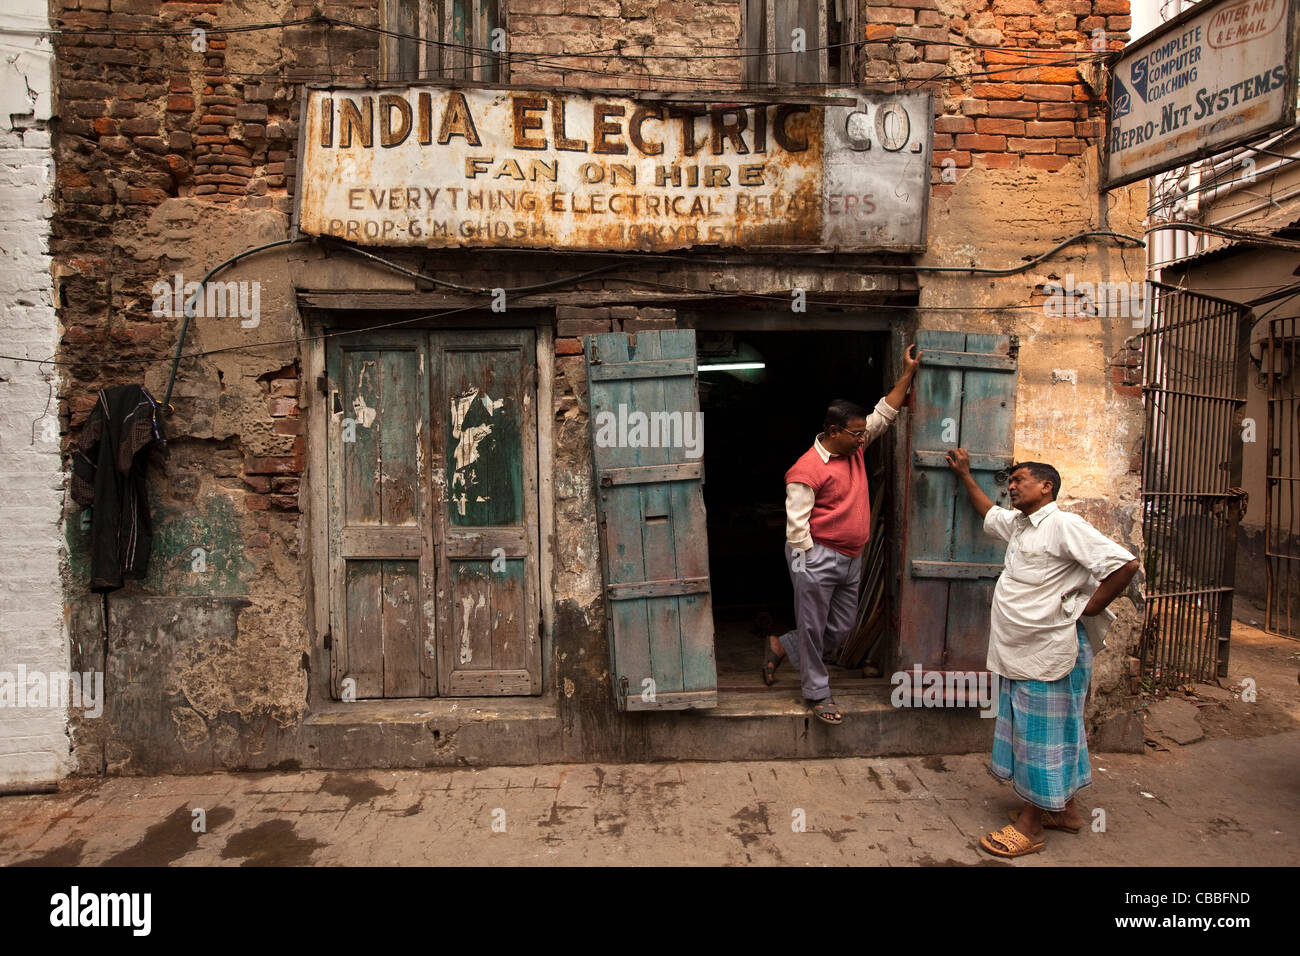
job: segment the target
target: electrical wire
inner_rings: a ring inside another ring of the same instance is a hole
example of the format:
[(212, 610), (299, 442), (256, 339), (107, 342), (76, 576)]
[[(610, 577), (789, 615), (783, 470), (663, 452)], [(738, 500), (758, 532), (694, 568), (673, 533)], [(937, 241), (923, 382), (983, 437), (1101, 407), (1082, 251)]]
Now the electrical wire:
[[(470, 53), (478, 62), (452, 68), (471, 72), (491, 62), (524, 61), (559, 72), (609, 76), (609, 72), (559, 64), (557, 60), (610, 58), (611, 54), (601, 51), (547, 54), (524, 51), (516, 53), (449, 42), (321, 15), (275, 23), (244, 24), (227, 27), (197, 24), (186, 28), (125, 30), (120, 28), (56, 28), (46, 31), (17, 30), (12, 32), (70, 36), (83, 35), (191, 37), (195, 28), (217, 35), (306, 26), (340, 27)], [(948, 40), (931, 40), (898, 34), (878, 41), (856, 40), (810, 48), (803, 51), (742, 48), (742, 52), (709, 55), (707, 59), (724, 60), (803, 54), (849, 47), (857, 48), (869, 42), (897, 43), (904, 42), (923, 46), (934, 45), (1018, 53), (1026, 56), (1026, 63), (997, 69), (959, 73), (944, 72), (934, 77), (918, 77), (888, 82), (918, 83), (996, 75), (1039, 66), (1062, 65), (1104, 58), (1109, 54), (1089, 51), (1039, 50), (1031, 48), (969, 44)], [(617, 50), (612, 54), (615, 59), (689, 61), (699, 59), (700, 55), (631, 54)], [(716, 82), (716, 78), (653, 74), (647, 72), (642, 78), (648, 80), (667, 80), (700, 84)], [(734, 81), (743, 87), (784, 86), (788, 84), (745, 81)], [(831, 87), (844, 85), (842, 81), (796, 84), (809, 87)], [(1031, 62), (1028, 57), (1040, 54), (1056, 58), (1048, 61)], [(308, 82), (299, 77), (284, 82)], [(439, 67), (439, 75), (445, 73), (447, 68)], [(268, 74), (231, 74), (226, 75), (266, 75)]]
[[(28, 35), (53, 36), (76, 36), (85, 35), (191, 37), (195, 28), (216, 36), (241, 33), (277, 30), (310, 25), (336, 26), (434, 45), (498, 56), (502, 53), (489, 48), (432, 39), (424, 35), (408, 33), (322, 14), (290, 20), (219, 26), (196, 20), (187, 27), (151, 29), (126, 29), (118, 27), (87, 27), (11, 28), (0, 23), (0, 32)], [(870, 43), (908, 43), (922, 46), (933, 45), (978, 50), (1050, 56), (1073, 55), (1081, 59), (1102, 59), (1109, 55), (1108, 51), (1073, 51), (976, 43), (950, 39), (938, 40), (896, 33), (888, 37), (844, 41), (807, 48), (801, 51), (781, 50), (769, 51), (762, 47), (741, 47), (703, 44), (698, 46), (651, 43), (634, 43), (629, 45), (684, 49), (695, 51), (702, 49), (739, 50), (709, 57), (715, 59), (739, 59), (789, 53), (809, 53), (861, 46)], [(697, 59), (697, 55), (631, 54), (632, 59)], [(593, 58), (602, 55), (598, 50), (582, 53), (560, 53), (564, 57)]]
[[(1175, 204), (1184, 197), (1240, 182), (1255, 182), (1257, 178), (1255, 173), (1233, 179), (1223, 180), (1219, 177), (1228, 174), (1231, 170), (1230, 166), (1221, 173), (1214, 176), (1196, 187), (1183, 192), (1177, 188), (1176, 182), (1172, 188), (1177, 191), (1176, 195), (1172, 195), (1148, 207), (1148, 216), (1162, 209)], [(1281, 157), (1285, 162), (1279, 163), (1277, 169), (1281, 169), (1290, 164), (1300, 162), (1300, 156), (1271, 153), (1269, 155)]]
[[(63, 367), (88, 368), (130, 365), (150, 365), (172, 361), (172, 370), (163, 405), (168, 407), (181, 360), (231, 352), (311, 341), (328, 335), (289, 338), (192, 352), (183, 351), (189, 320), (197, 316), (195, 310), (204, 287), (219, 272), (243, 259), (269, 249), (312, 239), (308, 236), (299, 236), (253, 247), (223, 261), (209, 271), (193, 296), (187, 301), (175, 354), (171, 357), (121, 359), (92, 362), (40, 359), (0, 354), (0, 359), (20, 362)], [(1005, 269), (973, 267), (878, 264), (870, 268), (888, 271), (958, 272), (972, 274), (1009, 276), (1026, 271), (1056, 252), (1084, 238), (1110, 237), (1142, 244), (1136, 237), (1110, 232), (1088, 232), (1073, 236), (1044, 253), (1018, 266)], [(347, 243), (331, 240), (326, 246), (356, 253), (414, 279), (477, 294), (495, 294), (498, 290), (462, 286), (421, 273)], [(855, 308), (879, 309), (893, 312), (911, 310), (1000, 312), (1029, 306), (980, 306), (958, 307), (844, 303), (837, 300), (810, 300), (816, 304), (839, 305), (853, 304)], [(562, 285), (573, 285), (627, 264), (625, 259), (571, 276), (503, 291), (522, 297)], [(749, 297), (783, 299), (780, 295), (751, 293), (722, 293), (709, 289), (692, 290), (673, 286), (664, 286), (684, 294), (708, 293), (719, 300)], [(352, 330), (348, 334), (390, 327), (473, 310), (480, 307), (464, 306), (442, 313)], [(652, 285), (654, 281), (626, 276), (622, 281)], [(678, 257), (697, 263), (707, 261), (694, 257)]]
[(1184, 230), (1204, 233), (1245, 243), (1291, 250), (1300, 250), (1300, 239), (1293, 240), (1280, 237), (1257, 234), (1239, 230), (1226, 229), (1196, 223), (1180, 221), (1176, 222), (1155, 224), (1146, 228), (1146, 233), (1168, 230)]

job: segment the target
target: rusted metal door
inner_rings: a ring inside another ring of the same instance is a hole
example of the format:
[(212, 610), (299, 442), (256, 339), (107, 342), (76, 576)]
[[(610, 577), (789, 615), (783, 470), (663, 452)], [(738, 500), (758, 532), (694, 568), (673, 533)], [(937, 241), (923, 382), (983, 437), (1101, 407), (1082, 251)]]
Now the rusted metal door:
[(1267, 578), (1266, 629), (1271, 633), (1293, 638), (1300, 637), (1300, 497), (1297, 493), (1300, 482), (1300, 321), (1295, 316), (1270, 320), (1263, 365), (1268, 378), (1268, 404), (1265, 513), (1265, 537)]
[(705, 515), (702, 492), (703, 464), (697, 439), (702, 438), (697, 386), (695, 335), (693, 329), (587, 336), (585, 342), (593, 451), (614, 695), (621, 710), (664, 710), (716, 707), (716, 672)]
[(346, 699), (446, 696), (526, 695), (540, 693), (539, 599), (533, 332), (383, 332), (333, 340), (327, 355), (329, 538), (332, 678), (335, 694)]
[(1145, 414), (1143, 470), (1143, 512), (1145, 617), (1140, 652), (1144, 677), (1150, 686), (1170, 686), (1227, 675), (1238, 526), (1245, 503), (1241, 480), (1243, 446), (1240, 417), (1246, 398), (1249, 338), (1248, 309), (1241, 304), (1148, 282), (1148, 327), (1141, 333)]
[(986, 664), (989, 618), (994, 585), (1002, 569), (1004, 544), (983, 532), (981, 520), (944, 459), (947, 451), (960, 446), (970, 451), (972, 475), (996, 504), (1005, 506), (1007, 471), (1013, 460), (1018, 345), (1012, 337), (921, 330), (916, 339), (924, 365), (916, 380), (910, 417), (905, 509), (904, 557), (900, 588), (898, 668), (907, 669), (919, 664), (925, 670), (983, 671)]

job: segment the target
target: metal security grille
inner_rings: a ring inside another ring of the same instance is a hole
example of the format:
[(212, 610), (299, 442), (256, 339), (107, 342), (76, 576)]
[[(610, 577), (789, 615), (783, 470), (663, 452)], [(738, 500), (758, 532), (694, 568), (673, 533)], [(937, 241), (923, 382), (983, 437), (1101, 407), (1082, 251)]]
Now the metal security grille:
[(1245, 402), (1248, 362), (1247, 308), (1236, 303), (1149, 282), (1147, 328), (1142, 334), (1145, 437), (1143, 460), (1143, 520), (1146, 611), (1140, 651), (1143, 677), (1153, 689), (1226, 676), (1232, 612), (1237, 527), (1246, 501), (1241, 487), (1242, 443), (1240, 412)]
[(1266, 629), (1272, 633), (1293, 638), (1300, 637), (1300, 511), (1297, 506), (1297, 485), (1300, 481), (1300, 416), (1300, 369), (1296, 366), (1300, 355), (1300, 320), (1290, 317), (1270, 320), (1264, 367), (1268, 374), (1268, 446), (1265, 512), (1267, 584)]

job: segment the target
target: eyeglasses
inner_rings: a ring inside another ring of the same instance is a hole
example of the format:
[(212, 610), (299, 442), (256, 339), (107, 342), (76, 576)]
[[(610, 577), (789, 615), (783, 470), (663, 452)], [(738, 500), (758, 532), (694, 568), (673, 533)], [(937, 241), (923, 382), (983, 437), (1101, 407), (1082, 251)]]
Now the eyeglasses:
[(866, 429), (856, 431), (843, 428), (839, 426), (832, 426), (838, 428), (843, 432), (851, 436), (856, 440), (861, 438), (865, 435)]

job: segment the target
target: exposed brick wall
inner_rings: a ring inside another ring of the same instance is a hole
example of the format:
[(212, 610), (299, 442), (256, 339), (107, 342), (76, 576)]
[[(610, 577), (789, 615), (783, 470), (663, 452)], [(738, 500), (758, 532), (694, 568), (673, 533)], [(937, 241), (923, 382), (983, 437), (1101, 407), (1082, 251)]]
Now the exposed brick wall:
[(1094, 30), (1106, 31), (1097, 37), (1107, 50), (1121, 49), (1127, 42), (1131, 21), (1126, 0), (891, 0), (887, 3), (868, 2), (862, 77), (867, 81), (902, 80), (935, 92), (936, 111), (932, 181), (937, 195), (945, 195), (972, 165), (1005, 170), (1022, 166), (1056, 172), (1095, 145), (1105, 125), (1101, 99), (1092, 93), (1075, 66), (1081, 55), (1094, 53)]
[[(376, 4), (348, 2), (318, 4), (272, 3), (237, 11), (219, 0), (61, 0), (53, 5), (57, 22), (69, 31), (57, 38), (59, 109), (56, 131), (57, 180), (54, 241), (65, 359), (163, 359), (175, 348), (179, 317), (153, 315), (151, 286), (172, 279), (172, 263), (188, 257), (187, 236), (174, 235), (175, 255), (140, 254), (141, 236), (154, 213), (169, 199), (188, 198), (290, 216), (301, 82), (329, 77), (356, 80), (377, 73), (379, 53), (376, 35), (310, 24), (257, 33), (188, 35), (195, 26), (300, 19), (319, 12), (372, 26), (379, 24)], [(73, 369), (60, 392), (60, 411), (74, 434), (93, 406), (94, 391), (108, 384), (139, 380), (147, 366)], [(179, 30), (179, 36), (132, 36), (77, 32), (97, 30)], [(298, 436), (299, 421), (282, 421), (274, 406), (267, 411), (277, 434)], [(277, 466), (282, 477), (301, 470), (300, 446)], [(182, 436), (188, 411), (184, 398), (176, 398)], [(227, 69), (231, 45), (241, 45), (240, 63)], [(249, 62), (264, 68), (250, 73)]]
[(555, 351), (557, 356), (581, 355), (583, 351), (582, 336), (612, 332), (633, 332), (677, 328), (677, 310), (670, 308), (623, 305), (596, 307), (558, 307), (557, 312)]

